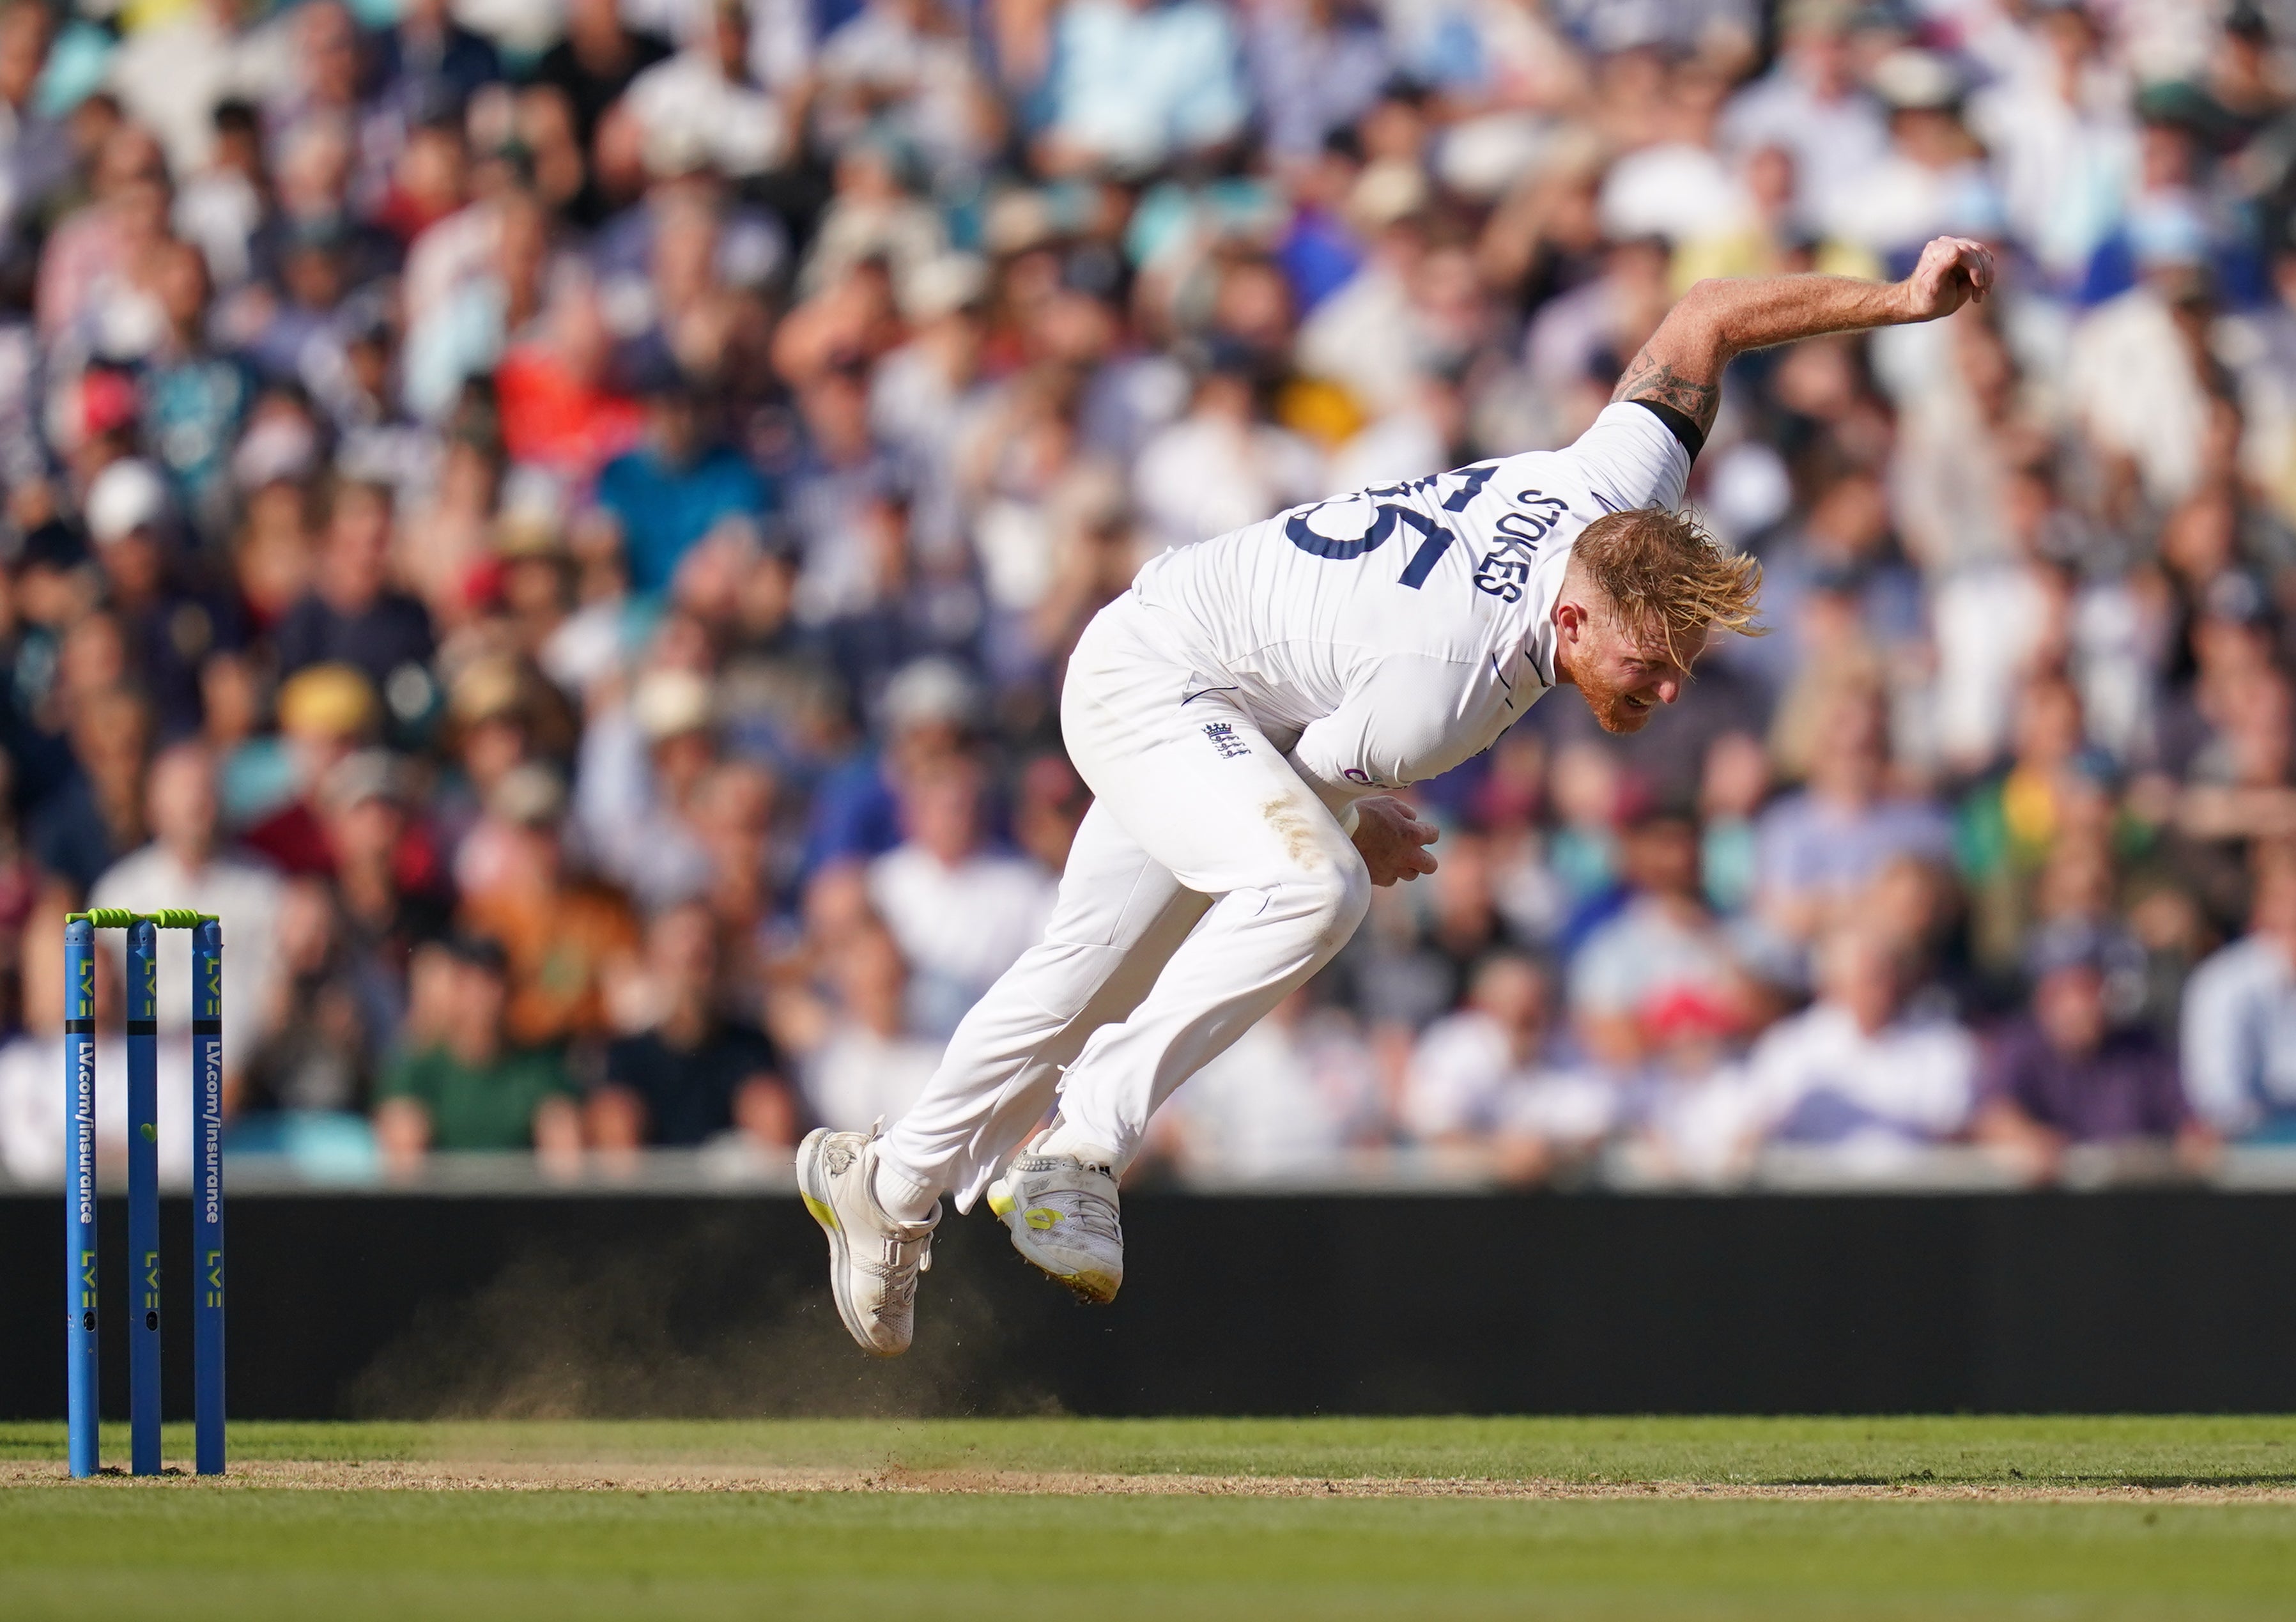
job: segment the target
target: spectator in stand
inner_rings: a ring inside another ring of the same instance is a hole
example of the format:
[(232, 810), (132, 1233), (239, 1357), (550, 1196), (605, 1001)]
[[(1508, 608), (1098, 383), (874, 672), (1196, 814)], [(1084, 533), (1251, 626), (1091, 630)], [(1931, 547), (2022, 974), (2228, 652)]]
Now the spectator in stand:
[(716, 1005), (718, 959), (714, 918), (697, 902), (665, 909), (647, 927), (644, 978), (652, 1016), (644, 1030), (615, 1040), (607, 1048), (603, 1081), (590, 1092), (584, 1110), (589, 1142), (601, 1148), (627, 1151), (643, 1146), (701, 1147), (734, 1132), (758, 1150), (785, 1151), (797, 1142), (798, 1111), (777, 1055), (761, 1031), (726, 1020)]
[(1973, 935), (1980, 956), (2013, 963), (2033, 922), (2035, 880), (2061, 840), (2109, 827), (2111, 762), (2084, 743), (2080, 698), (2070, 683), (2046, 675), (2029, 682), (2018, 705), (2014, 755), (2001, 772), (1984, 780), (1965, 798), (1957, 818), (1956, 840), (1960, 864), (1980, 913)]
[(564, 758), (575, 741), (575, 725), (567, 718), (565, 697), (516, 659), (482, 655), (463, 666), (451, 683), (445, 724), (437, 742), (456, 769), (447, 786), (433, 797), (433, 810), (454, 844), (457, 875), (466, 883), (485, 872), (490, 857), (486, 833), (475, 826), (500, 780), (513, 768), (530, 762), (548, 763)]
[(1440, 864), (1427, 884), (1383, 891), (1375, 905), (1372, 925), (1341, 959), (1360, 1011), (1375, 1020), (1398, 1023), (1414, 1031), (1459, 1004), (1483, 959), (1510, 944), (1496, 903), (1489, 840), (1473, 830), (1446, 832)]
[(1501, 952), (1486, 960), (1471, 981), (1465, 1007), (1430, 1025), (1412, 1053), (1399, 1112), (1402, 1125), (1417, 1139), (1440, 1147), (1489, 1143), (1498, 1174), (1508, 1182), (1535, 1182), (1550, 1174), (1562, 1154), (1598, 1140), (1611, 1126), (1613, 1099), (1604, 1078), (1560, 1064), (1551, 1032), (1551, 998), (1547, 976), (1527, 958)]
[(946, 1036), (988, 986), (1040, 938), (1052, 910), (1056, 880), (1030, 858), (990, 848), (983, 820), (984, 781), (979, 766), (970, 758), (956, 756), (913, 774), (901, 784), (904, 842), (869, 864), (869, 897), (911, 965), (911, 1020), (922, 1035)]
[(1114, 0), (1085, 0), (1057, 10), (1051, 77), (1043, 89), (1051, 111), (1038, 160), (1052, 173), (1079, 172), (1103, 168), (1124, 174), (1150, 170), (1173, 156), (1215, 147), (1239, 133), (1250, 111), (1238, 42), (1227, 11), (1205, 0), (1145, 5)]
[(1923, 799), (1894, 792), (1889, 785), (1888, 739), (1881, 693), (1851, 686), (1832, 694), (1820, 714), (1806, 789), (1773, 805), (1761, 818), (1757, 866), (1758, 905), (1764, 922), (1791, 939), (1808, 941), (1841, 915), (1871, 879), (1892, 858), (1906, 854), (1943, 862), (1951, 852), (1951, 825), (1940, 808)]
[(337, 763), (322, 785), (320, 799), (326, 846), (332, 861), (332, 896), (335, 905), (331, 960), (339, 960), (359, 1004), (359, 1017), (378, 1055), (406, 1014), (408, 963), (416, 946), (445, 936), (455, 907), (451, 882), (424, 821), (413, 813), (403, 765), (381, 750), (366, 750)]
[[(373, 1000), (361, 993), (357, 962), (347, 954), (332, 899), (324, 881), (308, 878), (288, 882), (269, 929), (281, 965), (262, 1023), (268, 1035), (252, 1048), (235, 1114), (363, 1116), (369, 1104), (381, 1033), (369, 1020)], [(255, 1147), (242, 1139), (234, 1147)]]
[(409, 672), (425, 684), (410, 709), (419, 709), (429, 696), (428, 664), (434, 648), (428, 617), (420, 602), (390, 586), (393, 496), (385, 486), (353, 480), (339, 484), (332, 496), (313, 587), (276, 628), (281, 671), (288, 676), (316, 663), (341, 663), (364, 672), (375, 687), (399, 703), (393, 679), (404, 685)]
[(1696, 991), (1708, 1003), (1727, 1007), (1735, 998), (1736, 971), (1731, 954), (1701, 894), (1697, 828), (1685, 814), (1655, 807), (1629, 821), (1621, 831), (1619, 854), (1624, 896), (1609, 918), (1590, 934), (1570, 964), (1570, 1001), (1574, 1022), (1585, 1048), (1609, 1064), (1629, 1069), (1641, 1058), (1642, 1010), (1674, 992)]
[(1156, 540), (1168, 546), (1201, 542), (1327, 494), (1326, 473), (1314, 447), (1301, 437), (1267, 420), (1264, 385), (1250, 356), (1231, 346), (1215, 352), (1198, 382), (1188, 414), (1144, 445), (1133, 477), (1133, 500)]
[(547, 1162), (568, 1163), (581, 1151), (581, 1119), (572, 1085), (555, 1054), (512, 1046), (504, 1025), (509, 989), (503, 950), (492, 941), (465, 936), (452, 942), (440, 966), (439, 1030), (427, 1043), (398, 1056), (381, 1077), (373, 1126), (386, 1160), (397, 1171), (413, 1170), (427, 1152), (537, 1150)]
[(68, 736), (74, 764), (70, 775), (36, 807), (29, 827), (35, 856), (43, 867), (83, 891), (145, 840), (144, 775), (152, 733), (151, 709), (140, 695), (124, 687), (109, 686), (83, 695), (73, 705)]
[(533, 84), (552, 87), (564, 95), (573, 115), (579, 147), (586, 152), (591, 150), (601, 121), (639, 73), (672, 54), (672, 46), (658, 36), (628, 28), (616, 0), (570, 0), (563, 37), (544, 53), (533, 73)]
[(209, 272), (199, 249), (185, 242), (168, 241), (153, 250), (142, 275), (168, 322), (168, 335), (148, 353), (138, 384), (152, 451), (172, 481), (176, 503), (200, 536), (215, 539), (228, 519), (234, 493), (227, 477), (230, 455), (254, 397), (255, 379), (235, 356), (216, 352), (206, 330), (210, 311)]
[(369, 67), (385, 98), (412, 112), (427, 99), (459, 110), (477, 91), (504, 77), (495, 43), (454, 21), (447, 0), (405, 0), (396, 27), (381, 33), (374, 42), (374, 61)]
[(1192, 1176), (1328, 1178), (1348, 1150), (1385, 1143), (1390, 1123), (1378, 1073), (1357, 1025), (1341, 1010), (1317, 1006), (1304, 987), (1178, 1089), (1159, 1116), (1159, 1149)]
[(666, 668), (648, 670), (637, 679), (627, 703), (594, 716), (583, 742), (575, 819), (601, 872), (622, 884), (644, 905), (656, 906), (697, 894), (709, 877), (709, 856), (693, 822), (696, 798), (718, 756), (712, 685), (692, 669)]
[(174, 520), (164, 480), (148, 463), (129, 459), (112, 463), (95, 479), (88, 492), (86, 520), (103, 580), (107, 607), (119, 621), (142, 687), (154, 700), (156, 725), (162, 738), (176, 739), (197, 731), (201, 721), (200, 668), (210, 655), (233, 650), (238, 643), (236, 613), (228, 603), (186, 583), (190, 571), (176, 541)]
[(339, 764), (374, 739), (380, 723), (380, 707), (366, 674), (349, 665), (329, 663), (308, 667), (282, 684), (275, 706), (292, 783), (292, 795), (243, 832), (243, 843), (288, 874), (325, 874), (332, 871), (334, 859), (326, 838), (321, 799), (330, 774)]
[(2259, 846), (2252, 866), (2253, 898), (2248, 934), (2200, 963), (2186, 984), (2183, 1010), (2182, 1058), (2185, 1090), (2194, 1117), (2230, 1141), (2270, 1143), (2296, 1142), (2296, 850), (2284, 844)]
[(2161, 508), (2189, 496), (2200, 481), (2213, 410), (2213, 359), (2207, 355), (2207, 336), (2216, 314), (2215, 293), (2204, 263), (2207, 249), (2203, 227), (2188, 206), (2172, 206), (2132, 225), (2131, 242), (2140, 276), (2136, 285), (2095, 307), (2074, 331), (2062, 378), (2082, 433), (2122, 487)]
[(1815, 594), (1837, 599), (1849, 612), (1861, 647), (1882, 649), (1904, 646), (1921, 633), (1921, 582), (1898, 553), (1884, 484), (1872, 471), (1856, 466), (1811, 471), (1804, 478), (1816, 487), (1805, 512), (1762, 537), (1765, 622), (1775, 628), (1771, 635), (1732, 643), (1727, 655), (1737, 665), (1753, 665), (1770, 688), (1784, 695), (1826, 651), (1810, 644), (1806, 620)]
[(1778, 144), (1792, 152), (1800, 184), (1800, 212), (1805, 218), (1822, 221), (1852, 201), (1884, 157), (1889, 137), (1883, 110), (1859, 79), (1851, 30), (1857, 9), (1843, 0), (1796, 0), (1782, 9), (1783, 50), (1768, 73), (1742, 89), (1726, 116), (1722, 133), (1726, 143), (1744, 152)]
[(644, 418), (638, 406), (620, 391), (612, 367), (612, 336), (597, 288), (586, 277), (566, 274), (549, 283), (547, 300), (538, 319), (512, 334), (493, 374), (503, 440), (512, 458), (579, 487), (588, 487), (604, 464), (640, 440)]
[(159, 144), (147, 130), (132, 125), (115, 125), (102, 138), (91, 178), (94, 197), (55, 225), (40, 255), (36, 305), (41, 338), (53, 342), (83, 319), (100, 321), (130, 295), (129, 276), (144, 254), (163, 239), (169, 204), (168, 169)]
[(2030, 1012), (1988, 1045), (1972, 1132), (1979, 1142), (1997, 1146), (2037, 1183), (2055, 1178), (2066, 1148), (2071, 1144), (2176, 1145), (2196, 1162), (2209, 1145), (2206, 1133), (2194, 1128), (2178, 1082), (2174, 1057), (2147, 1028), (2115, 1022), (2108, 999), (2108, 975), (2115, 967), (2115, 941), (2087, 925), (2075, 922), (2044, 928), (2032, 946), (2029, 968), (2033, 985)]
[(804, 861), (808, 872), (833, 862), (873, 857), (896, 847), (902, 837), (895, 785), (907, 774), (926, 770), (963, 750), (980, 705), (980, 694), (965, 671), (946, 659), (925, 659), (906, 667), (889, 683), (880, 703), (883, 744), (854, 738), (838, 758), (826, 761), (816, 784)]
[(1620, 1147), (1624, 1161), (1639, 1176), (1663, 1184), (1725, 1184), (1744, 1176), (1755, 1146), (1742, 1132), (1743, 1079), (1738, 1065), (1746, 1020), (1738, 1001), (1721, 1001), (1694, 985), (1660, 993), (1640, 1009), (1643, 1048), (1648, 1057), (1628, 1087)]
[(940, 1045), (911, 1035), (906, 1017), (906, 971), (898, 945), (881, 924), (866, 919), (836, 947), (832, 966), (836, 1008), (800, 1066), (806, 1099), (815, 1121), (838, 1130), (866, 1130), (872, 1121), (895, 1117), (914, 1101), (939, 1062)]
[(628, 86), (620, 105), (637, 127), (651, 166), (672, 174), (707, 166), (737, 180), (750, 180), (782, 165), (790, 152), (792, 136), (788, 111), (768, 87), (758, 82), (750, 59), (749, 17), (741, 0), (715, 0), (687, 11), (689, 37), (682, 51), (639, 73)]
[(1745, 1130), (1750, 1140), (1826, 1150), (1844, 1171), (1885, 1175), (1906, 1163), (1908, 1151), (1956, 1139), (1968, 1127), (1975, 1099), (1977, 1050), (1972, 1037), (1956, 1024), (1916, 1012), (1908, 1002), (1915, 969), (1908, 952), (1891, 934), (1867, 922), (1847, 922), (1834, 925), (1821, 939), (1816, 958), (1820, 997), (1809, 1009), (1771, 1028), (1751, 1051), (1744, 1077)]
[[(236, 1013), (226, 1031), (226, 1070), (236, 1077), (252, 1049), (269, 1035), (280, 969), (275, 920), (285, 895), (280, 878), (269, 865), (222, 848), (215, 761), (203, 744), (184, 742), (162, 751), (150, 767), (145, 802), (152, 841), (111, 867), (90, 892), (90, 905), (144, 911), (185, 906), (219, 917), (226, 939), (225, 996)], [(192, 947), (186, 931), (161, 931), (159, 962), (162, 987), (189, 985)], [(191, 1010), (186, 998), (161, 995), (159, 1018), (162, 1036), (189, 1037)], [(108, 947), (124, 954), (124, 936), (108, 931), (102, 938)]]
[(762, 957), (777, 929), (779, 881), (786, 875), (778, 869), (775, 823), (779, 787), (772, 774), (752, 762), (731, 761), (714, 766), (695, 791), (693, 823), (709, 859), (710, 877), (700, 900), (713, 916), (720, 946), (716, 1005), (755, 1018), (759, 1004)]
[(43, 103), (37, 93), (55, 29), (47, 7), (35, 0), (15, 0), (0, 12), (0, 104), (4, 104), (6, 137), (0, 161), (5, 164), (9, 184), (4, 202), (0, 202), (0, 242), (11, 255), (21, 252), (20, 233), (34, 225), (53, 192), (70, 180), (75, 164), (70, 140), (62, 122)]
[(463, 896), (460, 922), (473, 935), (497, 944), (509, 985), (504, 1027), (510, 1039), (524, 1047), (542, 1047), (607, 1036), (611, 1024), (609, 987), (629, 975), (638, 947), (637, 929), (626, 904), (615, 891), (570, 869), (562, 830), (566, 803), (564, 789), (550, 768), (529, 763), (507, 773), (496, 786), (488, 813), (508, 833), (498, 865), (485, 885)]
[(1761, 744), (1747, 733), (1733, 731), (1718, 737), (1705, 752), (1699, 797), (1700, 832), (1699, 864), (1706, 900), (1718, 913), (1733, 918), (1745, 911), (1754, 898), (1759, 844), (1758, 820), (1772, 785), (1772, 766)]
[(682, 558), (703, 537), (728, 523), (746, 523), (754, 528), (768, 507), (767, 487), (750, 463), (711, 432), (704, 400), (682, 379), (665, 375), (653, 381), (646, 399), (646, 437), (640, 446), (607, 463), (599, 479), (597, 501), (619, 522), (631, 587), (639, 593), (656, 594), (667, 590)]

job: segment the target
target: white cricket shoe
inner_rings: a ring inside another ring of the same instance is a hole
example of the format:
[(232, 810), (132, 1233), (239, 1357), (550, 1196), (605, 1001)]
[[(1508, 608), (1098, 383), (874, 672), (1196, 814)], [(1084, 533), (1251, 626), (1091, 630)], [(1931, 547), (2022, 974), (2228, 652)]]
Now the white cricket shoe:
[(913, 1339), (914, 1296), (920, 1273), (930, 1268), (931, 1236), (942, 1215), (938, 1204), (931, 1220), (904, 1224), (887, 1214), (873, 1192), (879, 1133), (875, 1126), (868, 1134), (815, 1129), (799, 1147), (795, 1164), (804, 1204), (828, 1236), (832, 1292), (841, 1321), (863, 1350), (875, 1356), (894, 1357), (907, 1349)]
[(1023, 1152), (988, 1192), (990, 1208), (1009, 1228), (1015, 1246), (1024, 1258), (1089, 1304), (1105, 1304), (1114, 1299), (1122, 1282), (1124, 1266), (1117, 1181), (1110, 1166), (1073, 1155)]

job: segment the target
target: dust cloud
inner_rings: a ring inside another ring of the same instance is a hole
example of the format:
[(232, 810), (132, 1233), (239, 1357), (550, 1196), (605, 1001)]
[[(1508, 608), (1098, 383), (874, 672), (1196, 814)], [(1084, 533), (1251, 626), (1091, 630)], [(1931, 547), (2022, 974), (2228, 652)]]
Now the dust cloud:
[(1053, 1397), (1016, 1373), (985, 1296), (949, 1273), (928, 1274), (919, 1291), (919, 1342), (906, 1356), (884, 1362), (863, 1356), (846, 1336), (816, 1262), (809, 1287), (777, 1273), (744, 1281), (738, 1259), (755, 1255), (737, 1221), (713, 1217), (669, 1245), (586, 1253), (553, 1246), (517, 1257), (475, 1293), (426, 1304), (351, 1383), (343, 1406), (356, 1417), (417, 1419), (805, 1416), (921, 1417), (1057, 1413)]

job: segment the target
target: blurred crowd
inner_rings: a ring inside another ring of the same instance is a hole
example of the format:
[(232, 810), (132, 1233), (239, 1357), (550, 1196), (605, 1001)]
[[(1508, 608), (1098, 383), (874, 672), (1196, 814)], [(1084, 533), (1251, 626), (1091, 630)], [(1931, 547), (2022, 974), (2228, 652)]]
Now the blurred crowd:
[[(1067, 648), (1145, 558), (1332, 492), (1573, 439), (1674, 299), (1699, 276), (1815, 269), (1887, 277), (1939, 231), (1997, 245), (1999, 296), (1945, 323), (1746, 357), (1693, 478), (1693, 502), (1766, 569), (1768, 635), (1710, 648), (1677, 709), (1623, 742), (1556, 695), (1480, 759), (1414, 792), (1445, 826), (1437, 876), (1386, 892), (1337, 963), (1175, 1099), (1155, 1152), (1186, 1171), (1278, 1176), (1359, 1150), (1427, 1144), (1535, 1182), (1606, 1155), (1654, 1179), (1726, 1184), (1782, 1147), (1882, 1170), (1931, 1144), (1977, 1144), (2036, 1181), (2087, 1145), (2190, 1171), (2232, 1143), (2296, 1137), (2296, 7), (2234, 0), (4, 0), (0, 29), (0, 1169), (43, 1184), (62, 1167), (61, 914), (79, 905), (201, 907), (224, 918), (232, 1147), (338, 1170), (529, 1146), (559, 1163), (660, 1145), (770, 1157), (813, 1122), (862, 1127), (914, 1096), (958, 1017), (1040, 929), (1087, 793), (1061, 753), (1054, 700)], [(162, 954), (163, 1154), (187, 1158), (185, 947)]]

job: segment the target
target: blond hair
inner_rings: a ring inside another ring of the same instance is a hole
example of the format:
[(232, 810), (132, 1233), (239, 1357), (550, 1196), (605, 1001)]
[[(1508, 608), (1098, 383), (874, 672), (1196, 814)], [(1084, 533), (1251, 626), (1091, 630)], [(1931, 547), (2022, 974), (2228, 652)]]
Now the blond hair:
[(1607, 513), (1587, 527), (1573, 544), (1573, 562), (1612, 602), (1630, 632), (1660, 635), (1673, 656), (1686, 647), (1693, 655), (1712, 627), (1759, 636), (1766, 629), (1755, 623), (1762, 571), (1758, 561), (1725, 548), (1690, 513), (1653, 507)]

